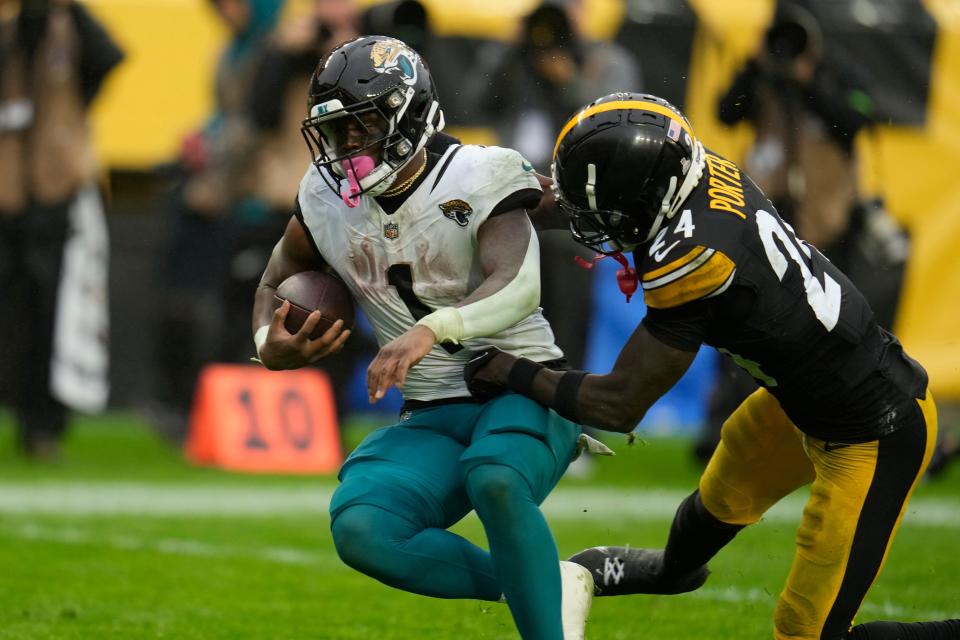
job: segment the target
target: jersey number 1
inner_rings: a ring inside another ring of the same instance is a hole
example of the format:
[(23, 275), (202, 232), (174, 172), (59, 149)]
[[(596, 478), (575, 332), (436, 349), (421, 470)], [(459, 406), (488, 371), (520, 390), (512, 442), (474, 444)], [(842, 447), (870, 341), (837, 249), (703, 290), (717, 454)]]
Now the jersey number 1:
[[(411, 265), (404, 263), (391, 265), (387, 270), (387, 279), (389, 284), (395, 287), (399, 296), (415, 320), (421, 319), (434, 311), (417, 297), (413, 289), (413, 277)], [(438, 345), (450, 354), (455, 353), (462, 349), (462, 345), (446, 343)]]

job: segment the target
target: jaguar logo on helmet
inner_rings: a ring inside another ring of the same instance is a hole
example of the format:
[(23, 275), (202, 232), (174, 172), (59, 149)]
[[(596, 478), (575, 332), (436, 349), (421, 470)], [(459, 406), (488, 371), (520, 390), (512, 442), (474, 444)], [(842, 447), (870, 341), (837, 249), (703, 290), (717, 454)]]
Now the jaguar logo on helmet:
[(469, 222), (469, 217), (473, 212), (472, 207), (466, 202), (460, 199), (457, 199), (441, 203), (439, 206), (444, 216), (454, 221), (461, 227), (466, 227)]
[(382, 74), (399, 74), (405, 84), (411, 86), (417, 82), (417, 54), (400, 40), (382, 40), (375, 43), (372, 48), (370, 54), (374, 70)]

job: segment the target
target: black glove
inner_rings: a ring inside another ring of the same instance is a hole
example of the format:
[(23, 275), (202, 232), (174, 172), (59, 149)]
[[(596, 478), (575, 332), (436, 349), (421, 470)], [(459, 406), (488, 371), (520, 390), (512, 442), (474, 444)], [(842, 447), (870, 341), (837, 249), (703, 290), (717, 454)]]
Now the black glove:
[(494, 346), (477, 353), (466, 363), (464, 370), (464, 379), (472, 396), (485, 401), (503, 393), (508, 390), (507, 386), (476, 378), (477, 374), (494, 358), (503, 352)]

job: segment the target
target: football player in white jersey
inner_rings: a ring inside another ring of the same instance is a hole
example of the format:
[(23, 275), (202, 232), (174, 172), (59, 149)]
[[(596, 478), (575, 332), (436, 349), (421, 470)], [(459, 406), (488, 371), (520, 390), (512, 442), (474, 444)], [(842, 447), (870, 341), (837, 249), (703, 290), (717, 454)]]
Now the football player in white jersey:
[[(545, 366), (564, 367), (551, 330), (539, 310), (538, 244), (525, 210), (537, 206), (542, 192), (531, 165), (511, 149), (462, 145), (441, 133), (443, 117), (428, 69), (417, 53), (398, 40), (368, 35), (339, 46), (314, 73), (303, 132), (315, 158), (299, 188), (296, 211), (269, 262), (256, 295), (253, 324), (259, 359), (270, 369), (296, 368), (337, 353), (349, 335), (339, 321), (318, 340), (308, 339), (320, 316), (315, 311), (296, 335), (283, 329), (288, 303), (274, 310), (273, 293), (281, 281), (299, 271), (326, 269), (340, 276), (372, 323), (381, 349), (367, 370), (370, 400), (376, 403), (392, 384), (402, 388), (405, 403), (398, 423), (373, 432), (350, 456), (339, 473), (340, 484), (331, 501), (331, 532), (340, 557), (348, 565), (388, 585), (432, 597), (506, 600), (522, 638), (545, 640), (581, 638), (592, 594), (592, 577), (580, 566), (559, 562), (557, 547), (539, 507), (575, 455), (581, 427), (517, 393), (472, 397), (463, 380), (464, 364), (476, 353), (492, 346)], [(446, 530), (473, 509), (479, 516), (488, 538), (489, 552)]]

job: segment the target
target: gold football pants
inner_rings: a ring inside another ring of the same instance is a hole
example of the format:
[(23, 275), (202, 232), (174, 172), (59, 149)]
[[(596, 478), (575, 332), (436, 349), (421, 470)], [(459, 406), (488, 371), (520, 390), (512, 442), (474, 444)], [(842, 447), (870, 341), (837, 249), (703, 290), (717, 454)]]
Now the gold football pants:
[(907, 504), (930, 459), (937, 437), (937, 414), (931, 393), (918, 402), (919, 412), (899, 418), (904, 422), (897, 431), (879, 440), (856, 444), (829, 443), (803, 434), (789, 420), (774, 397), (762, 388), (748, 397), (723, 425), (720, 444), (700, 481), (700, 494), (704, 505), (717, 519), (730, 524), (745, 525), (755, 523), (778, 500), (804, 485), (813, 483), (796, 536), (796, 552), (787, 582), (779, 598), (774, 616), (776, 640), (831, 640), (845, 636), (869, 588), (881, 570)]

